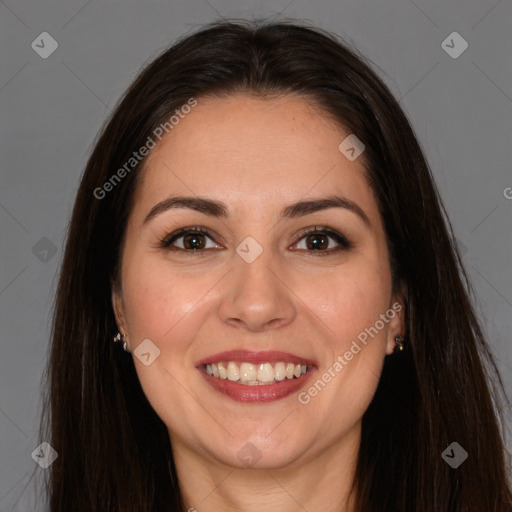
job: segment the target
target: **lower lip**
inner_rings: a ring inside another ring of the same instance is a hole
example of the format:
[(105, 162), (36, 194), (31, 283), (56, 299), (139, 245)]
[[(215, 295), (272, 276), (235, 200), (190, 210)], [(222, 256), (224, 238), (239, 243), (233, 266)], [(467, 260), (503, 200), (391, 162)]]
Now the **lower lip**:
[(309, 379), (312, 373), (314, 373), (314, 368), (310, 368), (306, 374), (302, 375), (298, 378), (288, 379), (272, 384), (260, 385), (245, 385), (238, 382), (227, 379), (220, 379), (207, 374), (203, 366), (198, 368), (205, 379), (215, 390), (239, 402), (252, 403), (266, 403), (282, 399), (298, 391)]

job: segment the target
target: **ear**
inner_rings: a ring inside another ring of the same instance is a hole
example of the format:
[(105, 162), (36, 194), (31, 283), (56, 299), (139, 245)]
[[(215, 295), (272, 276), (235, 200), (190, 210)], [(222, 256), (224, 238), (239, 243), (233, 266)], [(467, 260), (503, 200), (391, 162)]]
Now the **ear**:
[(124, 311), (124, 307), (122, 295), (122, 290), (118, 284), (113, 284), (111, 297), (113, 309), (117, 325), (119, 330), (122, 334), (126, 334), (127, 330), (127, 325)]
[(398, 335), (405, 339), (405, 334), (406, 322), (405, 324), (406, 303), (405, 299), (406, 295), (402, 287), (400, 291), (393, 295), (390, 307), (386, 313), (386, 317), (390, 318), (388, 332), (388, 337), (386, 347), (386, 354), (390, 355), (394, 352), (396, 344), (394, 338)]

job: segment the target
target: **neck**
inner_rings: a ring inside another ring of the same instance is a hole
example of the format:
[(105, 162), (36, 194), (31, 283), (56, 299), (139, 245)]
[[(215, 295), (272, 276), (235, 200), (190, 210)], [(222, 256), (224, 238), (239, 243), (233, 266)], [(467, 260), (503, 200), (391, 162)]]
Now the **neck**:
[(175, 464), (182, 493), (187, 511), (208, 512), (222, 510), (244, 510), (244, 512), (258, 512), (275, 509), (281, 512), (295, 512), (299, 510), (321, 512), (354, 512), (354, 495), (350, 493), (354, 477), (360, 441), (360, 423), (353, 430), (323, 452), (301, 457), (282, 468), (240, 469), (226, 464), (193, 450), (171, 437)]

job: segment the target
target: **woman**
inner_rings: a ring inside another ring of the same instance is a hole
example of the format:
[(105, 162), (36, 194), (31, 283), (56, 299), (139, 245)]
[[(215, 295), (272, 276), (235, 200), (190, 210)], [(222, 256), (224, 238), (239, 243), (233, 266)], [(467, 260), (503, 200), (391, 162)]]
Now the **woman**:
[(85, 170), (73, 212), (57, 295), (43, 437), (59, 454), (51, 467), (48, 488), (50, 511), (116, 511), (305, 510), (365, 512), (505, 512), (512, 503), (500, 414), (501, 382), (469, 298), (469, 287), (445, 212), (420, 147), (399, 105), (368, 65), (333, 36), (316, 29), (288, 23), (253, 24), (224, 22), (211, 25), (177, 43), (143, 70), (119, 104), (99, 138)]

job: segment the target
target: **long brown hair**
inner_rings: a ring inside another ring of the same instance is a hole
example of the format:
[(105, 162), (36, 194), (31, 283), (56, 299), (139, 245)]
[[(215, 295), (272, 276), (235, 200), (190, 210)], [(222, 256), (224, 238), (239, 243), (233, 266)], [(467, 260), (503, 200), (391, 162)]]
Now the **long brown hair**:
[[(389, 248), (394, 287), (405, 290), (406, 324), (406, 351), (386, 358), (377, 392), (363, 419), (361, 444), (354, 484), (358, 512), (509, 512), (512, 502), (504, 440), (505, 430), (500, 407), (508, 404), (499, 375), (472, 304), (474, 296), (455, 243), (452, 230), (425, 158), (409, 122), (395, 99), (364, 58), (334, 35), (297, 23), (222, 22), (210, 25), (176, 43), (146, 67), (124, 95), (99, 136), (82, 178), (71, 219), (56, 300), (46, 382), (45, 411), (41, 427), (41, 441), (47, 441), (60, 454), (50, 468), (47, 490), (50, 512), (113, 511), (163, 512), (184, 510), (166, 427), (149, 404), (138, 380), (132, 359), (111, 341), (117, 330), (111, 303), (111, 286), (116, 280), (126, 223), (144, 158), (112, 185), (106, 194), (96, 192), (142, 147), (155, 129), (192, 98), (244, 92), (258, 94), (301, 94), (365, 143), (364, 164), (383, 220)], [(468, 459), (455, 470), (440, 455), (454, 441), (468, 453)]]

